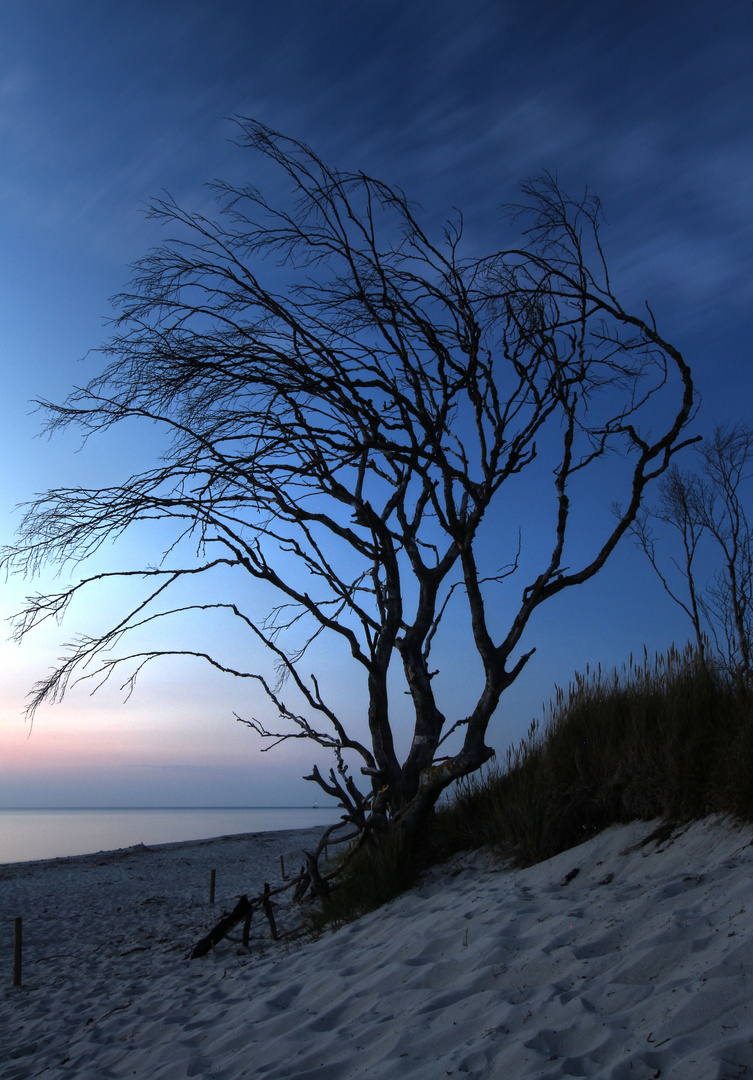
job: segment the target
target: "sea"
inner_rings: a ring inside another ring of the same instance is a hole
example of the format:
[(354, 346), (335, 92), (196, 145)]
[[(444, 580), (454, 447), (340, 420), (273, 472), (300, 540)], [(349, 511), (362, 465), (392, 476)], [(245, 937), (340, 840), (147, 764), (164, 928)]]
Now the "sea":
[(0, 809), (0, 864), (4, 864), (108, 851), (140, 844), (149, 845), (212, 838), (220, 836), (326, 826), (339, 820), (341, 811), (335, 806), (323, 807), (167, 808)]

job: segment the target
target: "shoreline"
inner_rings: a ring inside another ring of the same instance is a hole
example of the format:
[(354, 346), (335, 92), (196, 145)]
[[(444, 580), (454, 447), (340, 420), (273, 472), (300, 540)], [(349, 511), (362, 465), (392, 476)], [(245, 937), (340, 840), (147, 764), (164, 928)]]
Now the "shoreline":
[(219, 845), (234, 841), (244, 843), (252, 843), (258, 840), (265, 844), (270, 842), (269, 838), (278, 837), (290, 837), (294, 840), (299, 834), (312, 835), (318, 837), (327, 826), (321, 826), (297, 829), (262, 830), (239, 833), (220, 834), (216, 836), (149, 844), (139, 843), (118, 848), (108, 848), (92, 852), (0, 863), (0, 883), (2, 882), (4, 870), (16, 870), (20, 868), (34, 868), (79, 862), (83, 865), (92, 860), (103, 862), (141, 853), (165, 854), (175, 849), (184, 848), (195, 848), (207, 845)]
[(130, 848), (142, 843), (150, 846), (224, 836), (325, 827), (339, 819), (341, 811), (335, 808), (316, 809), (308, 807), (192, 808), (176, 808), (164, 807), (149, 809), (139, 807), (122, 809), (66, 808), (59, 810), (24, 809), (0, 811), (0, 866)]
[[(161, 845), (161, 851), (133, 849), (0, 868), (0, 981), (0, 1076), (5, 1080), (111, 1080), (139, 1075), (155, 1080), (185, 1080), (189, 1077), (348, 1080), (432, 1080), (447, 1075), (479, 1080), (506, 1074), (521, 1080), (559, 1080), (576, 1074), (623, 1080), (676, 1076), (691, 1080), (753, 1075), (753, 904), (753, 829), (711, 818), (652, 836), (656, 821), (613, 827), (543, 863), (517, 871), (479, 850), (430, 871), (416, 887), (386, 906), (314, 941), (271, 945), (264, 917), (254, 916), (251, 948), (243, 949), (238, 930), (205, 957), (189, 962), (190, 949), (241, 892), (256, 893), (251, 877), (279, 868), (280, 832)], [(10, 987), (10, 915), (24, 914), (24, 986)], [(290, 857), (321, 830), (288, 831)], [(208, 905), (208, 867), (217, 868), (217, 903)]]

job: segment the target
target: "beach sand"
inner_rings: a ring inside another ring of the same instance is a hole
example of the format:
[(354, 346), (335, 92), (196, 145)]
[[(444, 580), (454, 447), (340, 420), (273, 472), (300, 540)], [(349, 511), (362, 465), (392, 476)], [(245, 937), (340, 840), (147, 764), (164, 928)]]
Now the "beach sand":
[[(522, 871), (498, 864), (485, 850), (458, 858), (430, 872), (417, 887), (385, 908), (310, 943), (271, 944), (263, 917), (254, 916), (252, 948), (242, 949), (239, 928), (204, 958), (188, 961), (192, 947), (242, 893), (257, 894), (266, 880), (278, 885), (280, 852), (292, 871), (317, 831), (263, 834), (0, 867), (0, 992), (0, 1077), (91, 1080), (114, 1078), (348, 1078), (427, 1080), (489, 1078), (520, 1080), (582, 1076), (635, 1080), (658, 1077), (697, 1080), (753, 1078), (753, 830), (709, 819), (642, 844), (657, 824), (637, 823), (610, 829), (553, 859)], [(13, 918), (24, 916), (23, 987), (11, 987)], [(289, 925), (293, 908), (281, 899), (276, 909), (281, 928)], [(217, 868), (217, 902), (208, 904), (209, 871)]]

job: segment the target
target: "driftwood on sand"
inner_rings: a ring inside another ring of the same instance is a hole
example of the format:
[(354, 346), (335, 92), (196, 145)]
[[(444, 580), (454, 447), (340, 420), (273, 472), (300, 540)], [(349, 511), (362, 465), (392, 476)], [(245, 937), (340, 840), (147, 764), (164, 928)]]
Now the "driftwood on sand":
[(253, 907), (247, 896), (242, 895), (232, 912), (224, 917), (214, 926), (210, 932), (195, 945), (190, 958), (194, 959), (205, 955), (217, 944), (242, 920), (252, 913)]
[(272, 889), (267, 882), (264, 886), (264, 892), (251, 900), (245, 895), (241, 896), (232, 912), (223, 916), (208, 933), (194, 947), (190, 959), (195, 959), (205, 955), (229, 934), (241, 921), (245, 921), (244, 934), (244, 944), (248, 943), (248, 926), (254, 910), (261, 909), (269, 922), (271, 939), (276, 942), (282, 936), (278, 930), (273, 911), (271, 897), (295, 887), (293, 898), (294, 903), (300, 891), (308, 886), (309, 875), (302, 870), (300, 874), (282, 886)]
[[(272, 940), (277, 941), (281, 936), (275, 921), (271, 898), (292, 889), (292, 903), (297, 904), (309, 893), (312, 898), (325, 898), (329, 893), (332, 879), (342, 871), (358, 848), (358, 844), (352, 842), (362, 840), (356, 830), (334, 840), (332, 835), (348, 824), (342, 821), (326, 829), (314, 852), (303, 851), (307, 865), (301, 867), (299, 874), (274, 889), (266, 882), (263, 893), (249, 900), (245, 894), (241, 896), (232, 912), (223, 916), (208, 933), (194, 947), (190, 959), (195, 959), (204, 956), (230, 933), (240, 922), (244, 920), (243, 944), (248, 946), (248, 931), (253, 912), (261, 908), (268, 921)], [(318, 867), (319, 857), (328, 844), (352, 844), (350, 850), (331, 873), (321, 876)]]

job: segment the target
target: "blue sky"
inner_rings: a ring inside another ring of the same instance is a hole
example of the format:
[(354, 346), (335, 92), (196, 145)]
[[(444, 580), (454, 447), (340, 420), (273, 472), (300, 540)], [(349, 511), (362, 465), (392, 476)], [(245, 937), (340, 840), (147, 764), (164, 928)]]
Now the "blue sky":
[[(248, 0), (118, 0), (2, 0), (0, 15), (0, 357), (3, 375), (0, 540), (9, 543), (18, 520), (14, 505), (51, 485), (119, 478), (148, 458), (151, 443), (111, 440), (80, 454), (72, 439), (40, 440), (29, 401), (37, 395), (57, 399), (94, 369), (85, 354), (105, 339), (110, 296), (128, 283), (128, 266), (161, 238), (156, 224), (142, 216), (146, 200), (166, 189), (187, 207), (211, 208), (204, 181), (254, 179), (254, 161), (232, 144), (231, 115), (247, 114), (312, 145), (325, 160), (343, 169), (361, 169), (402, 187), (438, 226), (458, 206), (465, 215), (469, 248), (480, 252), (503, 246), (510, 233), (498, 207), (515, 198), (517, 181), (550, 169), (575, 193), (586, 184), (602, 198), (606, 216), (604, 239), (617, 293), (637, 309), (648, 299), (663, 333), (691, 362), (703, 401), (696, 428), (749, 415), (753, 377), (753, 10), (748, 2), (582, 3), (541, 0), (395, 0), (281, 0), (275, 5)], [(31, 737), (21, 715), (28, 687), (57, 657), (61, 643), (99, 614), (85, 609), (21, 646), (0, 643), (0, 805), (209, 805), (306, 803), (313, 794), (299, 778), (312, 759), (303, 748), (260, 756), (254, 738), (231, 719), (246, 707), (238, 688), (189, 667), (156, 670), (125, 706), (116, 692), (92, 698), (81, 692), (38, 714)], [(539, 652), (501, 706), (490, 736), (499, 751), (519, 736), (555, 689), (588, 663), (617, 664), (646, 645), (651, 652), (687, 638), (687, 628), (628, 543), (598, 579), (540, 614), (528, 633)], [(26, 587), (13, 579), (1, 587), (0, 615), (16, 611)], [(353, 672), (338, 661), (330, 669), (346, 700)], [(449, 654), (459, 666), (466, 664), (460, 641)]]

